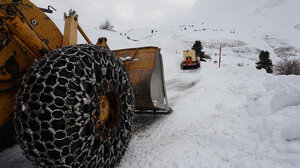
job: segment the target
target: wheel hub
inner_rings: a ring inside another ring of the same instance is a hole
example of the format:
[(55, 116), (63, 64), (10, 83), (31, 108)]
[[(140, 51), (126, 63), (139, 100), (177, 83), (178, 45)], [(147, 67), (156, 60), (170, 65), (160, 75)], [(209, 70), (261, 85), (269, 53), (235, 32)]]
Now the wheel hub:
[(100, 123), (103, 125), (108, 121), (110, 114), (111, 109), (110, 108), (108, 97), (105, 95), (103, 96), (101, 96), (100, 105), (100, 113), (99, 120), (100, 118)]
[[(96, 104), (98, 105), (97, 109), (100, 111), (93, 115), (94, 123), (96, 128), (96, 132), (101, 133), (102, 131), (102, 135), (101, 138), (103, 139), (107, 138), (107, 136), (103, 137), (106, 133), (104, 132), (108, 132), (108, 130), (113, 128), (118, 124), (120, 113), (120, 105), (119, 100), (115, 91), (113, 90), (107, 90), (107, 91), (104, 95), (102, 92), (102, 96), (99, 96), (100, 100), (96, 100)], [(114, 85), (110, 84), (110, 88), (114, 88), (112, 86)]]

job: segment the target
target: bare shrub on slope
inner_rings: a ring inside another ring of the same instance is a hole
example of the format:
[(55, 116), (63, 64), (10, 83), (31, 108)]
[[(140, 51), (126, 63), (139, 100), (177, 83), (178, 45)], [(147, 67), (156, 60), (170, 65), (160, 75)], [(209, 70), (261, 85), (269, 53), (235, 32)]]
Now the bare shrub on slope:
[(277, 65), (275, 65), (275, 70), (276, 74), (281, 75), (292, 75), (290, 74), (296, 75), (300, 75), (300, 60), (296, 59), (292, 60), (288, 60), (287, 59), (279, 61)]

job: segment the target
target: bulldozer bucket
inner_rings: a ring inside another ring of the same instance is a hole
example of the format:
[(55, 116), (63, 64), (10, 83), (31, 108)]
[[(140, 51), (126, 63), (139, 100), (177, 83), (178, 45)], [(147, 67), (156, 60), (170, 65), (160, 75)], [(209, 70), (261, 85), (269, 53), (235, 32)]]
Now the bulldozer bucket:
[(118, 57), (122, 60), (128, 72), (134, 89), (135, 97), (136, 109), (136, 113), (167, 113), (173, 110), (168, 106), (167, 95), (165, 85), (163, 66), (162, 57), (160, 53), (160, 48), (154, 47), (143, 47), (141, 48), (123, 49), (114, 51)]

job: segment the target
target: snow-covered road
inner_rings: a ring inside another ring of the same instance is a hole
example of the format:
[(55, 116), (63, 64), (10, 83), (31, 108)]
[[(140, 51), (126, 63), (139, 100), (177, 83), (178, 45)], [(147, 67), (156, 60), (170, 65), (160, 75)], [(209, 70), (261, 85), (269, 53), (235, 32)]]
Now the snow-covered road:
[[(276, 81), (280, 79), (255, 70), (253, 64), (245, 65), (243, 68), (236, 65), (233, 60), (228, 65), (229, 59), (224, 58), (224, 63), (220, 70), (217, 65), (211, 62), (202, 64), (201, 72), (185, 73), (179, 72), (174, 78), (167, 81), (167, 86), (169, 94), (169, 100), (171, 105), (174, 109), (174, 113), (168, 116), (162, 116), (141, 131), (135, 133), (125, 156), (121, 163), (120, 167), (149, 167), (153, 168), (160, 167), (173, 168), (191, 167), (189, 168), (234, 167), (240, 168), (255, 167), (297, 167), (300, 163), (299, 139), (292, 142), (287, 141), (281, 137), (275, 137), (276, 131), (282, 131), (283, 123), (270, 119), (269, 116), (273, 113), (270, 107), (270, 102), (273, 98), (272, 93), (275, 88), (269, 89), (267, 83)], [(294, 107), (300, 111), (300, 103)], [(297, 117), (299, 122), (299, 114), (294, 114), (293, 117)], [(267, 124), (264, 122), (274, 122), (274, 124)], [(268, 130), (264, 127), (272, 127)], [(293, 150), (287, 150), (292, 146)]]

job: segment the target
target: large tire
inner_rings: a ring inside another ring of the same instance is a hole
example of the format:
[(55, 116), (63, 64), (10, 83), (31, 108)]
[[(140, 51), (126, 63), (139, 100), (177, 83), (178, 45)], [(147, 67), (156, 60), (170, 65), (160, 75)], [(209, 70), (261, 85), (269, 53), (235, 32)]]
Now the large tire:
[(32, 67), (25, 76), (16, 100), (15, 121), (15, 127), (21, 147), (28, 158), (36, 165), (42, 167), (87, 167), (91, 168), (100, 167), (113, 167), (118, 164), (128, 145), (132, 129), (132, 121), (134, 110), (134, 94), (128, 73), (120, 60), (109, 50), (103, 47), (91, 45), (77, 45), (63, 48), (39, 59)]
[(12, 145), (16, 144), (16, 138), (15, 131), (13, 125), (12, 119), (10, 119), (4, 123), (0, 128), (0, 152), (8, 148), (14, 146)]

